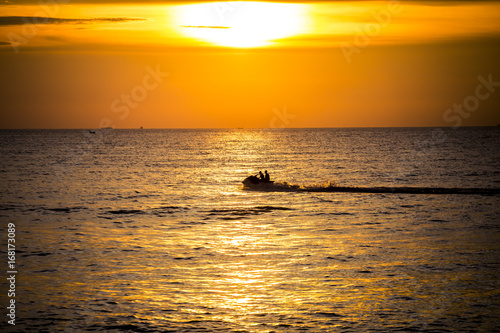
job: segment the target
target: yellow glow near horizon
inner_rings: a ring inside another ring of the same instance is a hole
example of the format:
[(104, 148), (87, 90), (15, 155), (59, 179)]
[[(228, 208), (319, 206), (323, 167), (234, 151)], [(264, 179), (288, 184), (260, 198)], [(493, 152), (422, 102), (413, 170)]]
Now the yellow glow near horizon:
[(176, 14), (180, 31), (185, 35), (220, 46), (244, 48), (267, 46), (273, 44), (274, 40), (296, 35), (305, 30), (305, 5), (293, 4), (258, 2), (220, 2), (178, 6)]

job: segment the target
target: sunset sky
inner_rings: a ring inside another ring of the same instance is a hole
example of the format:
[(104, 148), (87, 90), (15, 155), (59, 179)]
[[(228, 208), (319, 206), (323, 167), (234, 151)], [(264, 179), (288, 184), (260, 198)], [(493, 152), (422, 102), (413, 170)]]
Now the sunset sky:
[(118, 128), (144, 128), (309, 127), (473, 126), (498, 125), (500, 120), (500, 1), (297, 1), (283, 2), (103, 1), (41, 1), (11, 1), (0, 1), (0, 31), (1, 103), (0, 128), (96, 128), (107, 126)]

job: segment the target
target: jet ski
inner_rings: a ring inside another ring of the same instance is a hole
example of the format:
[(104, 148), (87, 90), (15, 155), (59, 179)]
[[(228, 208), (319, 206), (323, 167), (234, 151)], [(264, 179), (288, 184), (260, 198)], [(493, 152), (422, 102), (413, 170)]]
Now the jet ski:
[(263, 180), (257, 177), (252, 175), (244, 179), (242, 182), (246, 187), (258, 187), (262, 186), (271, 185), (275, 182), (273, 181), (269, 181)]

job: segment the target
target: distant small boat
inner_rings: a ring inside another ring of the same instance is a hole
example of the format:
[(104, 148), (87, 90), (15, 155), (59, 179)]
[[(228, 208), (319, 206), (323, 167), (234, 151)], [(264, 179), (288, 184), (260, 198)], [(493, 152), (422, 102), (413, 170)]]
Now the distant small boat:
[(96, 132), (92, 130), (89, 130), (89, 133), (92, 134), (96, 134)]

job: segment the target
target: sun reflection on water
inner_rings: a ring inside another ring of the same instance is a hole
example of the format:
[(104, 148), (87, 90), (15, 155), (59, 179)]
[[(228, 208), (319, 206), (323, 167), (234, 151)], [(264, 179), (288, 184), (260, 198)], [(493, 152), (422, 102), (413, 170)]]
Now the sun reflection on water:
[(231, 196), (240, 196), (245, 194), (239, 191), (239, 187), (235, 188), (234, 185), (241, 185), (241, 181), (249, 175), (268, 168), (271, 170), (271, 165), (273, 164), (272, 155), (276, 142), (276, 137), (274, 133), (253, 129), (248, 130), (226, 130), (218, 131), (212, 135), (207, 136), (207, 141), (205, 145), (212, 148), (212, 152), (216, 151), (216, 155), (200, 157), (204, 162), (208, 159), (213, 163), (213, 174), (205, 176), (213, 178), (221, 186), (211, 189), (225, 196), (226, 194), (227, 206), (231, 206)]
[(219, 317), (220, 320), (235, 322), (248, 315), (257, 316), (269, 312), (278, 312), (280, 307), (277, 303), (275, 286), (283, 282), (283, 269), (278, 263), (278, 257), (282, 249), (275, 247), (276, 241), (271, 232), (257, 225), (240, 221), (214, 227), (214, 235), (211, 241), (211, 247), (225, 259), (213, 263), (209, 269), (211, 275), (202, 281), (204, 287), (211, 292), (203, 301), (207, 307), (225, 309), (229, 314)]

